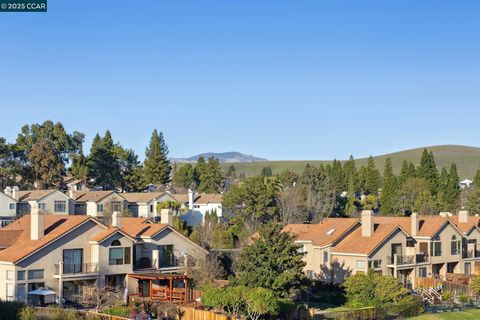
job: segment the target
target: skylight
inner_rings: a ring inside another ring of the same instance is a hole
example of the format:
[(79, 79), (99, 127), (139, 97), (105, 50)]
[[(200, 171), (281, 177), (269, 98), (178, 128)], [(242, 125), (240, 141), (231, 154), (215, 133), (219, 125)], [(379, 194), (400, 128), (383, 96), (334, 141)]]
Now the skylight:
[(331, 236), (335, 231), (335, 229), (331, 229), (327, 232), (325, 233), (329, 236)]

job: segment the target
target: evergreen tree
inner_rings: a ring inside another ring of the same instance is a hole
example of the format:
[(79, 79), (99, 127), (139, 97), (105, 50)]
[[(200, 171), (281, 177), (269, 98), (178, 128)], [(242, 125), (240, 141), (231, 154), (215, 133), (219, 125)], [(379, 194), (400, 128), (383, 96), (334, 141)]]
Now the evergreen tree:
[(441, 171), (440, 169), (440, 174), (437, 180), (437, 193), (436, 198), (438, 206), (442, 211), (449, 211), (450, 203), (449, 204), (447, 193), (449, 193), (449, 189), (450, 179), (449, 174), (445, 167), (442, 167)]
[(20, 171), (21, 167), (20, 162), (15, 156), (15, 146), (7, 143), (5, 139), (0, 137), (0, 190), (2, 190), (7, 186), (12, 186), (16, 182), (16, 178)]
[(270, 166), (266, 166), (262, 168), (261, 175), (263, 177), (269, 177), (273, 176), (272, 170)]
[(326, 175), (323, 171), (307, 164), (300, 180), (302, 184), (305, 196), (305, 204), (307, 212), (307, 219), (311, 222), (319, 222), (323, 217), (327, 217), (331, 215), (336, 203), (336, 193), (335, 186), (330, 177)]
[(332, 180), (337, 191), (338, 192), (346, 191), (346, 184), (344, 183), (343, 176), (343, 171), (342, 167), (341, 162), (335, 159), (334, 160), (331, 167), (330, 173), (330, 177)]
[(359, 191), (358, 180), (358, 174), (354, 159), (352, 155), (351, 155), (348, 161), (346, 161), (343, 167), (343, 183), (346, 188), (346, 189), (350, 196), (354, 193)]
[(191, 163), (186, 163), (180, 167), (177, 172), (174, 176), (172, 180), (173, 185), (178, 187), (187, 188), (194, 188), (195, 190), (195, 184), (194, 169)]
[(458, 203), (460, 195), (459, 178), (456, 164), (452, 163), (450, 167), (449, 174), (448, 188), (447, 188), (445, 193), (446, 199), (450, 207), (450, 211), (454, 211), (458, 205)]
[(236, 177), (236, 169), (234, 165), (233, 164), (229, 166), (227, 170), (226, 176), (229, 177)]
[(100, 185), (105, 189), (114, 185), (120, 181), (120, 165), (118, 157), (117, 159), (116, 147), (113, 142), (110, 131), (107, 131), (102, 139), (98, 133), (94, 138), (88, 159), (87, 158), (88, 177), (94, 180), (95, 184)]
[(384, 186), (382, 191), (381, 200), (381, 211), (382, 215), (388, 215), (394, 213), (396, 209), (396, 200), (398, 189), (398, 179), (394, 174), (391, 159), (387, 158), (385, 163), (384, 174)]
[(116, 158), (118, 159), (120, 170), (120, 182), (119, 184), (122, 190), (123, 191), (136, 192), (142, 190), (145, 186), (142, 184), (143, 168), (138, 160), (138, 157), (132, 149), (125, 149), (118, 145), (116, 147)]
[(381, 184), (380, 175), (379, 171), (376, 167), (372, 156), (370, 156), (368, 160), (367, 165), (365, 168), (365, 177), (364, 175), (365, 182), (364, 189), (366, 195), (370, 194), (377, 195)]
[(473, 184), (476, 188), (480, 188), (480, 167), (479, 170), (478, 168), (474, 177)]
[(194, 177), (196, 185), (199, 186), (201, 182), (200, 179), (200, 178), (202, 174), (206, 169), (206, 164), (205, 159), (203, 156), (199, 156), (197, 160), (197, 162), (194, 169)]
[(219, 160), (213, 157), (209, 158), (205, 168), (200, 176), (200, 184), (198, 188), (200, 191), (208, 193), (218, 193), (222, 190), (223, 184), (223, 173), (220, 164)]
[(294, 238), (288, 233), (282, 232), (282, 226), (277, 224), (272, 223), (260, 228), (259, 235), (251, 244), (244, 247), (235, 263), (234, 267), (237, 275), (233, 280), (233, 285), (242, 285), (254, 288), (259, 287), (268, 288), (272, 290), (281, 297), (289, 298), (305, 285), (306, 278), (303, 272), (305, 264), (303, 260), (303, 254), (299, 252), (299, 246), (294, 242)]
[(437, 183), (438, 173), (433, 154), (432, 152), (428, 152), (426, 148), (423, 151), (419, 167), (418, 166), (417, 175), (418, 177), (423, 178), (429, 183), (430, 187), (430, 191), (432, 195), (436, 195), (437, 191)]
[(171, 167), (170, 162), (167, 157), (169, 152), (165, 141), (162, 132), (158, 133), (156, 129), (152, 133), (149, 146), (146, 150), (145, 155), (146, 157), (144, 161), (144, 179), (146, 184), (158, 184), (156, 183), (165, 184), (170, 181), (170, 177)]

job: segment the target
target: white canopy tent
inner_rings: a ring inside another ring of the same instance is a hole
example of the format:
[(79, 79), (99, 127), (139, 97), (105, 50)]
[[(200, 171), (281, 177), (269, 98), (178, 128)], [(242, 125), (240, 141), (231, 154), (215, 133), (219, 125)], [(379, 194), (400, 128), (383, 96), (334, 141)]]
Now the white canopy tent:
[(56, 292), (51, 289), (47, 287), (42, 287), (27, 293), (29, 297), (29, 302), (34, 305), (41, 305), (52, 304), (56, 303)]

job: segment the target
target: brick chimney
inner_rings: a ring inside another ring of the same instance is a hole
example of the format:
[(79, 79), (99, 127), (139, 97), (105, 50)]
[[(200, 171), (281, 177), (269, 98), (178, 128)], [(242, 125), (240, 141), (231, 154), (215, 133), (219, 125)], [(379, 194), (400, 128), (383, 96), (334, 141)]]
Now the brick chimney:
[(38, 206), (36, 204), (31, 207), (31, 211), (30, 218), (31, 218), (30, 225), (30, 236), (31, 240), (37, 240), (41, 239), (44, 235), (44, 215), (41, 211), (40, 213)]
[(411, 235), (412, 237), (416, 237), (418, 233), (419, 229), (419, 220), (418, 213), (414, 212), (413, 212), (410, 217), (411, 223)]
[(372, 235), (374, 230), (373, 217), (373, 211), (371, 210), (363, 210), (361, 213), (361, 230), (362, 236), (367, 237), (373, 236)]
[(118, 211), (114, 211), (112, 214), (112, 227), (114, 227), (121, 228), (122, 224), (122, 216), (120, 212)]
[(459, 223), (468, 223), (469, 212), (466, 210), (460, 210), (458, 213), (458, 219)]

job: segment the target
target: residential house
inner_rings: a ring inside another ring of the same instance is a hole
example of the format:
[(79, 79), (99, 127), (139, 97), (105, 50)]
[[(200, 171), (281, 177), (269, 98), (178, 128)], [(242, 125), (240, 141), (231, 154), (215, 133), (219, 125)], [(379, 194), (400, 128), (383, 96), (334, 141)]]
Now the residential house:
[(63, 179), (65, 185), (67, 189), (67, 190), (78, 191), (87, 191), (89, 190), (84, 180), (75, 178), (76, 177), (68, 176), (64, 176)]
[(459, 187), (462, 189), (470, 187), (470, 186), (473, 182), (474, 181), (467, 179), (465, 179), (459, 182)]
[(105, 191), (95, 191), (77, 192), (70, 190), (68, 191), (69, 197), (75, 201), (75, 213), (80, 215), (85, 214), (99, 219), (99, 220), (108, 224), (111, 222), (111, 216), (114, 211), (125, 213), (128, 208), (128, 203), (122, 195), (113, 190)]
[(61, 215), (70, 214), (75, 214), (75, 202), (64, 193), (58, 190), (51, 189), (49, 190), (31, 190), (19, 191), (18, 189), (12, 188), (12, 196), (17, 202), (17, 214), (19, 216), (30, 213), (32, 207), (38, 207), (40, 211), (50, 214), (57, 214)]
[(195, 191), (189, 189), (187, 194), (176, 194), (166, 193), (161, 197), (159, 198), (158, 202), (169, 201), (175, 201), (181, 203), (182, 207), (186, 212), (186, 213), (179, 217), (188, 224), (193, 226), (201, 224), (204, 222), (204, 218), (207, 212), (211, 212), (215, 211), (219, 218), (223, 216), (223, 209), (222, 202), (223, 194), (196, 194)]
[(445, 277), (447, 273), (473, 273), (476, 261), (480, 261), (478, 245), (480, 239), (479, 216), (469, 216), (467, 211), (460, 211), (457, 216), (421, 216), (415, 213), (408, 217), (377, 217), (370, 211), (363, 211), (360, 219), (344, 218), (328, 218), (316, 225), (305, 225), (293, 224), (285, 226), (284, 231), (294, 234), (305, 255), (305, 272), (312, 278), (327, 282), (340, 283), (349, 275), (367, 272), (369, 268), (381, 274), (394, 276), (406, 285), (413, 285), (416, 277)]
[(12, 187), (5, 187), (5, 193), (0, 193), (0, 228), (12, 222), (16, 217), (17, 204), (17, 200), (12, 197)]
[(157, 212), (157, 204), (159, 203), (163, 193), (159, 192), (141, 192), (136, 193), (120, 193), (128, 202), (128, 209), (134, 217), (151, 218), (159, 217), (160, 212)]
[[(57, 297), (75, 302), (83, 293), (86, 287), (111, 285), (117, 287), (129, 287), (132, 292), (150, 289), (142, 288), (141, 280), (129, 277), (147, 272), (163, 273), (184, 272), (185, 259), (189, 259), (194, 263), (199, 259), (204, 259), (207, 252), (166, 224), (153, 224), (148, 219), (122, 217), (119, 212), (112, 213), (112, 227), (101, 224), (98, 220), (87, 215), (47, 215), (39, 211), (37, 207), (32, 207), (31, 214), (22, 217), (4, 228), (0, 229), (0, 300), (29, 301), (28, 293), (40, 287), (49, 287), (57, 293)], [(170, 213), (166, 212), (163, 216), (167, 223)], [(35, 304), (39, 301), (32, 301), (30, 296), (30, 302)]]

